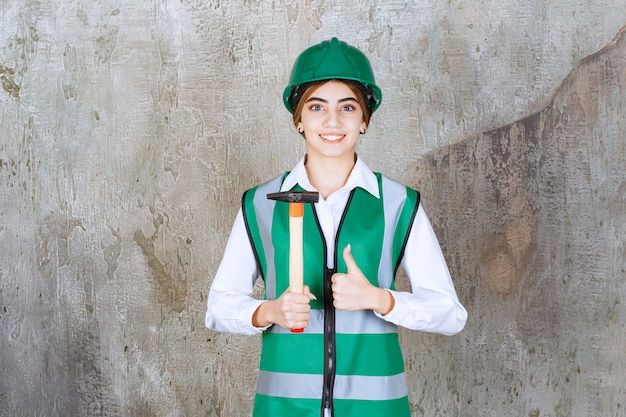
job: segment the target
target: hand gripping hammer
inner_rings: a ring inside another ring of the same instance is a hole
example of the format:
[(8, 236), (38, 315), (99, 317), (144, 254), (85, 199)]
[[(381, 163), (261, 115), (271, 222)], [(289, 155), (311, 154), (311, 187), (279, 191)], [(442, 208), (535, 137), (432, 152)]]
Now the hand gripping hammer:
[[(290, 191), (288, 192), (280, 192), (267, 194), (267, 198), (270, 199), (289, 203), (289, 291), (296, 293), (303, 293), (304, 288), (303, 239), (303, 227), (304, 203), (317, 203), (320, 195), (316, 192), (305, 192)], [(292, 329), (291, 332), (298, 333), (303, 332), (303, 329)]]

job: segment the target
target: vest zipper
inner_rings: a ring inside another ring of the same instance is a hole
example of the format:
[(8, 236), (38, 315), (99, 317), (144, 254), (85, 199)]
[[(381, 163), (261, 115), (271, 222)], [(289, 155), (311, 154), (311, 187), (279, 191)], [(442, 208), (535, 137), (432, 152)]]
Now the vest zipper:
[[(321, 417), (334, 417), (333, 391), (336, 372), (336, 340), (335, 311), (334, 302), (332, 291), (332, 275), (337, 272), (338, 252), (339, 235), (349, 207), (355, 192), (354, 188), (350, 194), (344, 210), (335, 235), (334, 268), (330, 269), (325, 266), (324, 281), (324, 368)], [(315, 220), (324, 245), (324, 258), (326, 261), (328, 254), (328, 249), (315, 207), (313, 204), (313, 211)]]
[(324, 381), (322, 397), (322, 417), (331, 417), (334, 415), (333, 402), (333, 394), (336, 369), (335, 324), (335, 310), (333, 305), (332, 286), (331, 276), (336, 272), (336, 269), (330, 269), (326, 268), (324, 279), (324, 372), (323, 381)]

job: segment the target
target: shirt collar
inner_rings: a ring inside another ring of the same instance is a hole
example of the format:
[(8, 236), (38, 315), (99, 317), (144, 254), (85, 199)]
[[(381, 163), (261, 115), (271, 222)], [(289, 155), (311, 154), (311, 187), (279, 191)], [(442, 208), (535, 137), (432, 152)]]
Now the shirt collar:
[[(346, 189), (351, 190), (358, 187), (362, 188), (376, 198), (380, 198), (377, 178), (371, 169), (357, 156), (355, 164), (346, 183), (341, 189)], [(306, 157), (305, 155), (287, 176), (283, 182), (280, 191), (290, 191), (294, 186), (299, 185), (304, 189), (308, 191), (318, 191), (310, 184), (304, 162)]]

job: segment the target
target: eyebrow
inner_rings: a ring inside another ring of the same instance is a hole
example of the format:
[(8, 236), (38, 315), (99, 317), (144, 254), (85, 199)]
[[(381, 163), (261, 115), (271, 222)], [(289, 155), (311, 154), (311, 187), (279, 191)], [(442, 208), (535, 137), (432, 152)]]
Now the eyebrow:
[[(357, 102), (358, 104), (358, 100), (356, 98), (352, 97), (348, 97), (338, 100), (338, 103), (351, 102)], [(311, 101), (319, 101), (324, 103), (328, 103), (328, 100), (323, 99), (318, 97), (311, 97), (305, 101), (307, 103)]]

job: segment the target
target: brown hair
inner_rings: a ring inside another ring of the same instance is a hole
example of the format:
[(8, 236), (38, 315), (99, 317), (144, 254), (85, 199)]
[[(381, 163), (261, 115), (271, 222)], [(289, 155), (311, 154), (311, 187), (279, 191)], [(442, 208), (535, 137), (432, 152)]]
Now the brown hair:
[[(301, 118), (302, 112), (304, 105), (315, 89), (332, 80), (323, 80), (295, 87), (298, 88), (302, 88), (303, 90), (297, 102), (294, 106), (293, 117), (294, 125), (297, 126)], [(363, 120), (368, 127), (372, 112), (368, 103), (362, 90), (368, 88), (358, 82), (342, 79), (335, 80), (346, 84), (355, 95), (363, 113)]]

